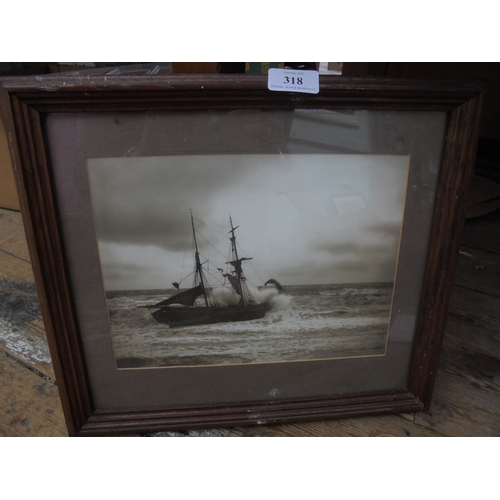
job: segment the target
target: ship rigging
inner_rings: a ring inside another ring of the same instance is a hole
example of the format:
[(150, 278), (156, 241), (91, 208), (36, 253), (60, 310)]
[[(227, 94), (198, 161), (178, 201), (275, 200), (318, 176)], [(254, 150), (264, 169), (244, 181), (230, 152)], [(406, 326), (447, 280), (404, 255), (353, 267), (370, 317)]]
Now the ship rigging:
[[(230, 225), (229, 238), (230, 246), (229, 259), (224, 263), (232, 267), (226, 272), (220, 267), (216, 268), (222, 277), (227, 279), (237, 299), (237, 303), (228, 303), (217, 298), (208, 278), (204, 267), (208, 260), (202, 262), (195, 225), (195, 220), (191, 211), (191, 226), (194, 242), (194, 273), (193, 284), (191, 288), (180, 292), (158, 303), (148, 307), (155, 310), (151, 313), (155, 320), (173, 327), (224, 322), (248, 321), (263, 318), (272, 307), (270, 296), (265, 300), (259, 302), (249, 288), (244, 270), (244, 262), (254, 259), (250, 257), (240, 257), (236, 241), (236, 231), (240, 226), (234, 226), (230, 215), (229, 220)], [(275, 279), (271, 279), (266, 282), (282, 292), (283, 288)], [(180, 289), (180, 282), (172, 283), (175, 288)]]

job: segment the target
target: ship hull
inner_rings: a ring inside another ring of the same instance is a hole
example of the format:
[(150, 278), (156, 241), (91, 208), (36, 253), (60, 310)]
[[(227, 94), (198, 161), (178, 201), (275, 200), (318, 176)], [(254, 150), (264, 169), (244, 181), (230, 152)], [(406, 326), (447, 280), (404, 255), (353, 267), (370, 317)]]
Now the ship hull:
[(263, 318), (271, 308), (271, 304), (257, 304), (259, 305), (243, 306), (213, 307), (163, 307), (152, 313), (155, 320), (173, 327), (191, 326), (194, 325), (230, 322), (248, 321)]

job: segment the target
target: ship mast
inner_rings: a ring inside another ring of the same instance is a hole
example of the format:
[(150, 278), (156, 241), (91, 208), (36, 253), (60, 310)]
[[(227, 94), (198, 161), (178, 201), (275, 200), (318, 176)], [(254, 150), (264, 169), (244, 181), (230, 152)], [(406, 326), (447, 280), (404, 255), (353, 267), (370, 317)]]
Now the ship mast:
[(199, 274), (201, 286), (203, 290), (204, 299), (205, 301), (206, 307), (209, 307), (209, 304), (206, 291), (203, 275), (201, 262), (200, 261), (197, 242), (193, 215), (191, 210), (191, 220), (194, 240), (195, 248), (195, 252), (196, 274)]
[(239, 258), (238, 252), (236, 244), (236, 240), (235, 231), (239, 226), (234, 227), (233, 225), (231, 216), (229, 217), (231, 229), (230, 231), (231, 235), (230, 239), (231, 245), (231, 251), (234, 259), (227, 263), (233, 266), (237, 281), (239, 286), (238, 287), (241, 294), (240, 304), (244, 305), (251, 304), (255, 304), (256, 302), (245, 283), (246, 279), (243, 272), (242, 265), (242, 261), (246, 260), (250, 260), (253, 258)]

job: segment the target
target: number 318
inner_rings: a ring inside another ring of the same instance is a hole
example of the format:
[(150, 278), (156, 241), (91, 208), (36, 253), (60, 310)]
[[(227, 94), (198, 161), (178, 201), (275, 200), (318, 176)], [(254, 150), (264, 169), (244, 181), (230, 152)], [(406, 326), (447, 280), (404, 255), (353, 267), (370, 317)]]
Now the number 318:
[(303, 83), (303, 79), (300, 77), (291, 77), (285, 76), (284, 79), (284, 83), (287, 84), (293, 84), (302, 85)]

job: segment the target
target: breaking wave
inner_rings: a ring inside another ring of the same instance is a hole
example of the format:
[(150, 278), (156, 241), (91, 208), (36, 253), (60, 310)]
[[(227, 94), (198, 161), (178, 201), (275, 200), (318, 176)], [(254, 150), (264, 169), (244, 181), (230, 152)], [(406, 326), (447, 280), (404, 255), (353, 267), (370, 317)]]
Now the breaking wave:
[[(281, 308), (286, 307), (290, 304), (291, 297), (284, 299), (284, 295), (279, 293), (275, 287), (255, 287), (251, 285), (248, 285), (248, 289), (258, 304), (267, 303), (271, 302), (273, 306)], [(214, 289), (213, 294), (219, 305), (223, 307), (231, 305), (236, 305), (239, 303), (240, 297), (234, 290), (232, 287), (228, 286)]]

